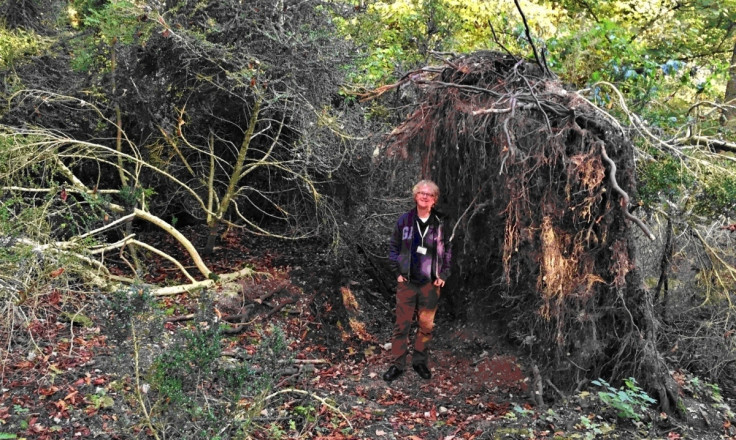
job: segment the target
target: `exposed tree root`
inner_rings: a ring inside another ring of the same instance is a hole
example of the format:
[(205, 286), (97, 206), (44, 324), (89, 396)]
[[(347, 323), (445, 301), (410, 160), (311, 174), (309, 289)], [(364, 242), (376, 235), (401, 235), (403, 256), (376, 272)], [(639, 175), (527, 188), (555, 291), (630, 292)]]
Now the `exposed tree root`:
[(646, 225), (628, 211), (631, 193), (635, 195), (634, 149), (618, 121), (580, 95), (566, 89), (539, 64), (519, 62), (516, 58), (496, 53), (482, 52), (453, 59), (441, 69), (427, 68), (412, 72), (393, 87), (415, 85), (422, 95), (414, 112), (390, 134), (385, 145), (385, 154), (395, 157), (421, 156), (423, 176), (435, 179), (443, 190), (444, 210), (456, 220), (453, 230), (458, 275), (469, 292), (471, 302), (486, 305), (507, 323), (511, 335), (529, 347), (540, 368), (570, 372), (555, 377), (556, 386), (571, 389), (582, 380), (604, 377), (619, 379), (638, 373), (640, 381), (660, 395), (663, 408), (670, 408), (673, 400), (665, 361), (656, 348), (658, 326), (649, 292), (642, 291), (640, 277), (633, 260), (634, 224), (651, 239), (655, 237)]

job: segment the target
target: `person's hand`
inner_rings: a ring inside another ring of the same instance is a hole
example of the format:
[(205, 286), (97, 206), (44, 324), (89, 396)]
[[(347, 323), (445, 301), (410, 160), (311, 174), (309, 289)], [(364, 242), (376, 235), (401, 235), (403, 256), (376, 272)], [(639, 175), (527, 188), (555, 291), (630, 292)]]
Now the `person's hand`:
[(407, 281), (406, 280), (406, 278), (402, 276), (404, 275), (399, 275), (397, 279), (397, 280), (399, 283)]
[(445, 285), (445, 281), (439, 278), (435, 280), (433, 284), (438, 287), (443, 287)]

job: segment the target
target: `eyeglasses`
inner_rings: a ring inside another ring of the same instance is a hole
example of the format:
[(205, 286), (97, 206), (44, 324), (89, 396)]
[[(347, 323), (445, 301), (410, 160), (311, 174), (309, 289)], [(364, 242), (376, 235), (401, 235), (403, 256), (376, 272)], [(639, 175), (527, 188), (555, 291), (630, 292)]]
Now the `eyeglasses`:
[(416, 195), (426, 196), (424, 197), (433, 198), (436, 196), (432, 193), (431, 193), (421, 191), (416, 193), (418, 194)]

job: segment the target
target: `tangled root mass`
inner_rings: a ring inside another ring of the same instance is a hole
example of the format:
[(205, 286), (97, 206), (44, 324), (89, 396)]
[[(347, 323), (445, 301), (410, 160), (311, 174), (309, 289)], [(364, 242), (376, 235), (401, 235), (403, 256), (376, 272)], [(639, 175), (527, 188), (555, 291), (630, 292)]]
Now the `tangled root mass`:
[(434, 179), (443, 190), (444, 208), (453, 220), (453, 244), (457, 275), (465, 289), (468, 303), (487, 306), (481, 319), (505, 319), (509, 334), (529, 348), (536, 359), (548, 368), (571, 371), (564, 385), (571, 385), (587, 378), (639, 373), (648, 377), (662, 372), (661, 358), (647, 338), (655, 338), (656, 327), (632, 260), (635, 225), (627, 206), (635, 188), (633, 146), (616, 121), (577, 93), (565, 89), (562, 84), (535, 65), (499, 53), (481, 52), (448, 60), (443, 67), (417, 70), (389, 88), (415, 87), (421, 96), (415, 109), (387, 138), (386, 153), (397, 157), (420, 156), (423, 176)]

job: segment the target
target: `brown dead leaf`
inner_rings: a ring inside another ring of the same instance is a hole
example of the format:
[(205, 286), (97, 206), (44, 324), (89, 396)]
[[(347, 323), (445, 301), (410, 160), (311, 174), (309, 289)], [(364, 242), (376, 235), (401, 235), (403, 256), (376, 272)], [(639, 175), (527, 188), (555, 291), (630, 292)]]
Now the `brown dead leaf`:
[(59, 389), (59, 388), (55, 386), (51, 386), (47, 388), (42, 387), (37, 390), (38, 394), (45, 396), (50, 396), (56, 393)]
[(15, 368), (18, 369), (22, 369), (33, 368), (34, 364), (33, 362), (25, 360), (24, 360), (15, 364)]
[(60, 399), (54, 403), (54, 405), (59, 411), (63, 411), (67, 409), (68, 408), (68, 404), (62, 399)]
[(74, 405), (80, 400), (81, 400), (78, 394), (78, 390), (74, 390), (64, 397), (64, 400), (67, 401), (73, 405)]

